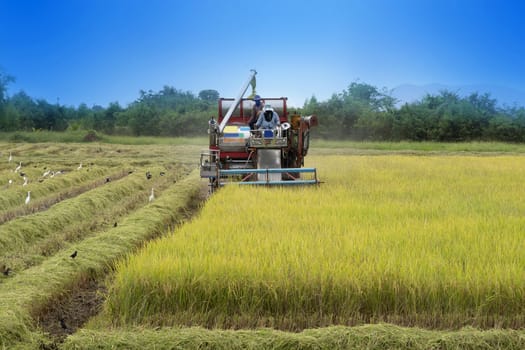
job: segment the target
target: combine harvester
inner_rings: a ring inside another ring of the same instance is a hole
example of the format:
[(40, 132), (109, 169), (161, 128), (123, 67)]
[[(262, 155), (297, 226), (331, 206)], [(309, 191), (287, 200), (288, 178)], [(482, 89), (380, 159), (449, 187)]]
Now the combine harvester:
[[(318, 184), (316, 168), (302, 168), (309, 146), (309, 136), (310, 128), (319, 125), (315, 115), (305, 117), (295, 114), (289, 115), (286, 97), (274, 98), (262, 98), (266, 106), (271, 105), (274, 111), (278, 113), (281, 125), (272, 130), (251, 130), (249, 124), (254, 103), (256, 70), (251, 70), (249, 77), (236, 99), (228, 98), (220, 98), (218, 102), (218, 116), (216, 120), (212, 117), (209, 122), (209, 148), (201, 153), (200, 162), (200, 170), (201, 178), (209, 178), (210, 193), (224, 185), (232, 184), (267, 185), (305, 185)], [(243, 97), (250, 84), (252, 88), (252, 94), (248, 99)]]

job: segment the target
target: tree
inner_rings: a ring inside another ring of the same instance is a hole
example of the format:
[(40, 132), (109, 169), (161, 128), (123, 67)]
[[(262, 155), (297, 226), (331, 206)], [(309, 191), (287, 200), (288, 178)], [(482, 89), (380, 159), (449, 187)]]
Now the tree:
[(9, 84), (15, 81), (15, 77), (8, 75), (5, 73), (0, 69), (0, 105), (3, 105), (5, 102), (7, 94), (7, 88)]
[(216, 103), (220, 96), (218, 91), (210, 89), (206, 90), (201, 90), (198, 95), (199, 99), (200, 99), (206, 102), (212, 103)]
[(4, 125), (5, 128), (8, 124), (12, 124), (7, 119), (5, 108), (7, 92), (7, 88), (9, 84), (9, 83), (14, 82), (15, 78), (11, 76), (6, 74), (0, 69), (0, 126)]
[(9, 100), (8, 105), (12, 106), (12, 111), (11, 118), (17, 118), (16, 124), (19, 130), (31, 130), (34, 126), (34, 119), (38, 108), (36, 104), (32, 98), (23, 91), (20, 91), (12, 96)]

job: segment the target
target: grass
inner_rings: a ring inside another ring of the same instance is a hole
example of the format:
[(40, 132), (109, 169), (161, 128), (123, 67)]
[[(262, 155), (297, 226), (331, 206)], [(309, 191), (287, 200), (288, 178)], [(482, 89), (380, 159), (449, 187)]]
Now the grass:
[(307, 166), (318, 165), (320, 178), (325, 182), (320, 188), (224, 188), (212, 197), (198, 219), (178, 230), (172, 236), (152, 243), (145, 250), (121, 263), (107, 306), (108, 316), (115, 325), (198, 325), (211, 328), (245, 328), (270, 327), (293, 331), (336, 324), (351, 325), (373, 322), (387, 322), (433, 328), (458, 328), (468, 325), (485, 328), (498, 327), (522, 328), (525, 324), (525, 258), (522, 253), (525, 204), (521, 180), (525, 175), (525, 165), (521, 156), (476, 157), (472, 156), (397, 156), (348, 156), (310, 157)]

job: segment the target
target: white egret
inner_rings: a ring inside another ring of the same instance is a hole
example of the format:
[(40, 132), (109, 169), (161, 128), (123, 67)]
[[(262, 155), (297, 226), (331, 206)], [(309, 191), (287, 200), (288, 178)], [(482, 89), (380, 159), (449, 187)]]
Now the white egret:
[(27, 196), (25, 200), (25, 203), (26, 205), (29, 204), (30, 200), (30, 195), (31, 191), (28, 191)]
[(12, 153), (11, 152), (9, 153), (8, 162), (10, 162), (12, 161)]
[(77, 170), (81, 170), (82, 168), (82, 162), (81, 162), (77, 169)]
[(24, 178), (23, 176), (24, 180), (23, 186), (26, 186), (28, 183), (28, 179), (25, 175)]
[(151, 193), (149, 197), (149, 202), (152, 202), (154, 199), (155, 198), (154, 193), (154, 188), (152, 188), (151, 191)]
[(15, 168), (14, 172), (18, 172), (21, 168), (22, 164), (22, 162), (20, 162), (18, 166)]

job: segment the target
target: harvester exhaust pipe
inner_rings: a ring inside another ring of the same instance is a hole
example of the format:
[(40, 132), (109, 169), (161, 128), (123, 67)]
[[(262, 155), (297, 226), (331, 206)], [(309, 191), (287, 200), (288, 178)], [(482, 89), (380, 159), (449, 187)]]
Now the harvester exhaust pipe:
[(222, 133), (232, 114), (239, 104), (243, 96), (251, 82), (255, 79), (255, 76), (257, 73), (253, 68), (250, 72), (250, 73), (249, 77), (246, 82), (241, 89), (240, 93), (238, 95), (228, 110), (225, 116), (221, 122), (219, 126), (219, 132)]

